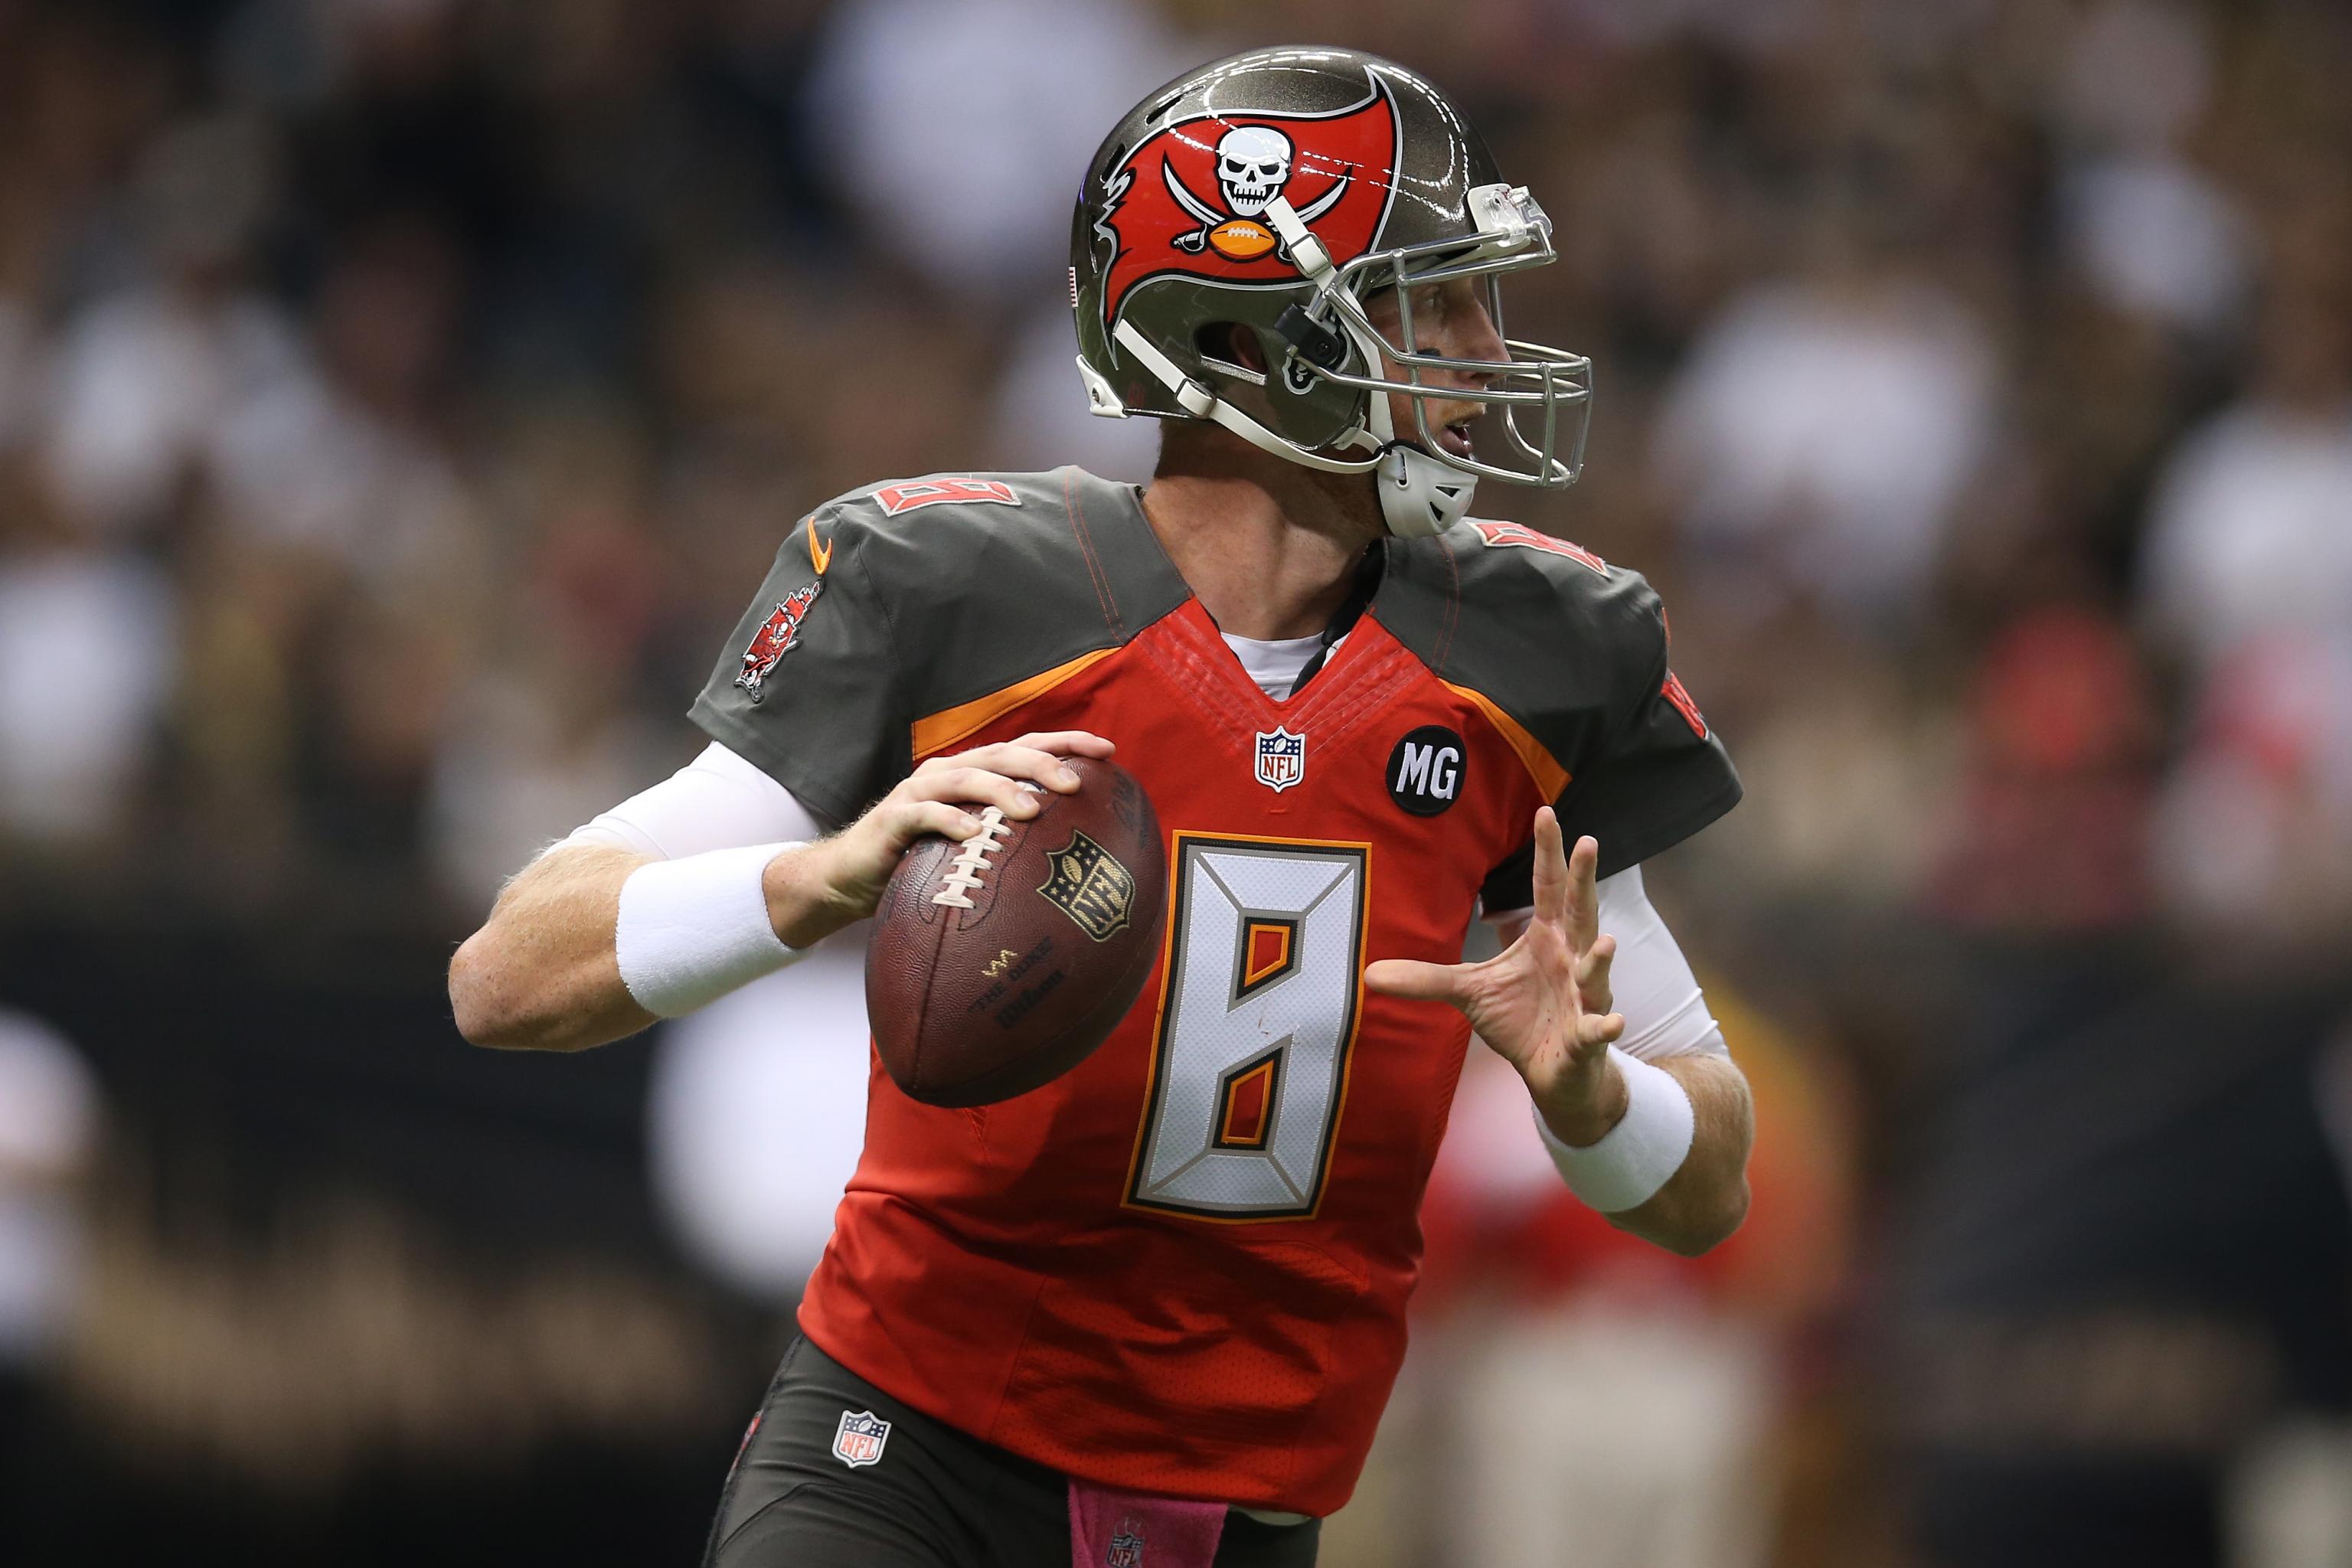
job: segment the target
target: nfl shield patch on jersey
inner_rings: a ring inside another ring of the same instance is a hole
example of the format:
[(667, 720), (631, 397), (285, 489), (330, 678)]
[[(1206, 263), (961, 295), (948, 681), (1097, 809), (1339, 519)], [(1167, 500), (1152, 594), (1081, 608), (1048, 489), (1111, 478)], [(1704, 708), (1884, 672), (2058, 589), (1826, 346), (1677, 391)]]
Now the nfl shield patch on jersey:
[(892, 1423), (877, 1417), (869, 1411), (845, 1411), (841, 1415), (833, 1447), (834, 1456), (852, 1468), (876, 1464), (882, 1457)]
[(1258, 782), (1279, 793), (1301, 782), (1303, 778), (1306, 737), (1279, 727), (1272, 732), (1256, 732), (1255, 736), (1255, 775)]

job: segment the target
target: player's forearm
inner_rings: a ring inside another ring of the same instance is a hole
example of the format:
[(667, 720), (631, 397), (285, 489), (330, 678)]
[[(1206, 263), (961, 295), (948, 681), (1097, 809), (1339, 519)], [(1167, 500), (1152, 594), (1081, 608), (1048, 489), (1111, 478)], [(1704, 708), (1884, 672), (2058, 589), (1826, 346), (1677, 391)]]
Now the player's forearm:
[(1732, 1236), (1746, 1215), (1749, 1199), (1746, 1168), (1753, 1134), (1752, 1101), (1743, 1074), (1725, 1057), (1695, 1055), (1668, 1058), (1655, 1064), (1675, 1079), (1691, 1100), (1695, 1121), (1691, 1146), (1682, 1164), (1656, 1193), (1635, 1207), (1604, 1215), (1612, 1225), (1683, 1256), (1696, 1257)]
[(551, 851), (519, 873), (501, 892), (486, 924), (457, 949), (449, 972), (449, 995), (459, 1033), (475, 1045), (510, 1049), (573, 1050), (609, 1042), (643, 1029), (655, 1019), (633, 999), (621, 977), (614, 944), (621, 886), (646, 858), (619, 847), (567, 844)]
[[(837, 886), (831, 842), (753, 847), (660, 863), (625, 848), (572, 843), (550, 851), (508, 884), (484, 927), (460, 947), (452, 963), (448, 987), (459, 1031), (472, 1043), (498, 1048), (572, 1050), (611, 1043), (776, 967), (867, 910)], [(643, 940), (635, 951), (643, 971), (631, 979), (622, 953), (624, 888), (642, 867), (653, 877), (686, 872), (719, 856), (730, 857), (713, 874), (740, 878), (751, 932), (701, 927), (703, 890), (646, 896), (635, 918)], [(695, 950), (682, 964), (661, 952), (683, 942)]]
[[(502, 1048), (573, 1050), (601, 1045), (688, 1012), (792, 962), (826, 936), (872, 913), (907, 847), (927, 832), (961, 841), (981, 829), (980, 812), (990, 806), (1016, 821), (1037, 813), (1036, 790), (1074, 793), (1080, 784), (1064, 756), (1109, 757), (1113, 743), (1086, 731), (1037, 733), (925, 762), (849, 827), (814, 841), (741, 842), (665, 859), (601, 844), (570, 842), (542, 855), (503, 890), (486, 925), (461, 946), (451, 963), (450, 996), (460, 1033), (476, 1044)], [(688, 825), (710, 838), (711, 823)]]

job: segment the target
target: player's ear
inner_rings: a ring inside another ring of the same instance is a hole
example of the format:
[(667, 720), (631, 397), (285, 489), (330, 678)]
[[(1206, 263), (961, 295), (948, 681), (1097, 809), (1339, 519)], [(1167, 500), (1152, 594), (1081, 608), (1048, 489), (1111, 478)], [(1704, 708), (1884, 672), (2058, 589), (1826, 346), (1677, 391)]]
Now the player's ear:
[(1269, 360), (1254, 328), (1236, 324), (1231, 330), (1231, 357), (1237, 363), (1262, 374), (1268, 369)]

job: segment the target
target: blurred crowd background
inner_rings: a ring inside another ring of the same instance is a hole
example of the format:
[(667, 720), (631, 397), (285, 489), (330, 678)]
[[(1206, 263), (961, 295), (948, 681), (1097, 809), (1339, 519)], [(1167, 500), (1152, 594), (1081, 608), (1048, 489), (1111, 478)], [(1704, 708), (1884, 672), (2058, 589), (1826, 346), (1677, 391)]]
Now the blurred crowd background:
[(2324, 0), (0, 0), (0, 1560), (113, 1563), (206, 1547), (245, 1563), (687, 1562), (771, 1367), (858, 1136), (859, 1028), (782, 976), (688, 1024), (578, 1058), (499, 1058), (457, 1041), (440, 987), (446, 955), (528, 856), (699, 748), (683, 714), (783, 531), (814, 500), (889, 476), (1069, 463), (1144, 477), (1155, 429), (1084, 415), (1060, 268), (1081, 163), (1124, 107), (1188, 64), (1258, 42), (1340, 42), (1403, 59), (1452, 92), (1553, 216), (1561, 260), (1507, 296), (1518, 333), (1590, 352), (1601, 386), (1586, 479), (1563, 498), (1486, 487), (1479, 501), (1650, 574), (1674, 613), (1678, 668), (1743, 767), (1748, 803), (1650, 878), (1759, 1091), (1756, 1211), (1738, 1239), (1693, 1264), (1623, 1241), (1559, 1191), (1507, 1071), (1475, 1055), (1436, 1183), (1415, 1349), (1361, 1491), (1325, 1534), (1330, 1568), (1895, 1568), (2352, 1563), (2352, 12)]

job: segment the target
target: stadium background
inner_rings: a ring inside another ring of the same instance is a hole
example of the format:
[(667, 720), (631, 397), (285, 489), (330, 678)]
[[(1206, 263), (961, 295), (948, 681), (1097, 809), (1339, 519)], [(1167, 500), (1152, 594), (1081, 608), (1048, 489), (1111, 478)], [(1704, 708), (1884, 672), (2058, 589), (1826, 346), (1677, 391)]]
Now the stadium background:
[(2352, 1090), (2352, 22), (2341, 5), (2118, 0), (0, 0), (0, 1557), (10, 1563), (679, 1563), (692, 1553), (856, 1139), (856, 1026), (788, 988), (581, 1058), (492, 1057), (455, 1038), (439, 976), (507, 870), (697, 749), (682, 711), (789, 522), (849, 485), (928, 469), (1082, 464), (1141, 476), (1151, 431), (1084, 417), (1061, 289), (1067, 208), (1082, 158), (1134, 96), (1189, 63), (1260, 41), (1331, 40), (1405, 59), (1454, 94), (1555, 217), (1561, 263), (1515, 286), (1513, 326), (1593, 354), (1601, 389), (1587, 478), (1567, 497), (1480, 500), (1649, 573), (1675, 613), (1678, 667), (1743, 766), (1748, 803), (1652, 878), (1759, 1088), (1758, 1207), (1742, 1237), (1695, 1265), (1621, 1242), (1557, 1192), (1507, 1074), (1475, 1062), (1430, 1204), (1431, 1264), (1413, 1355), (1361, 1493), (1327, 1532), (1331, 1568), (2352, 1563), (2352, 1344), (2345, 1177)]

